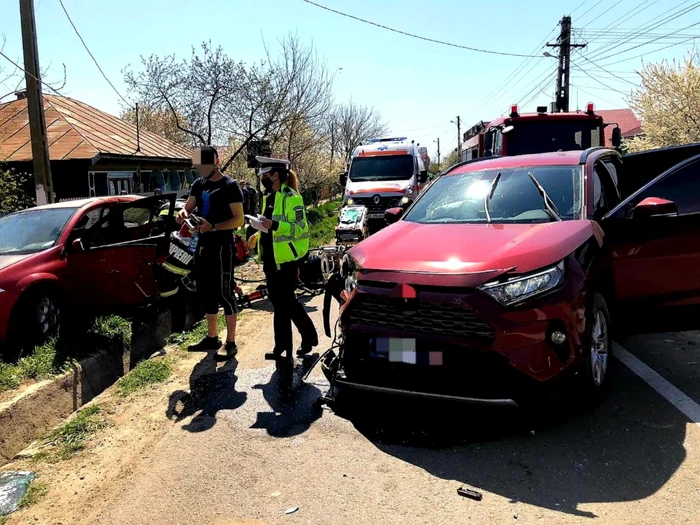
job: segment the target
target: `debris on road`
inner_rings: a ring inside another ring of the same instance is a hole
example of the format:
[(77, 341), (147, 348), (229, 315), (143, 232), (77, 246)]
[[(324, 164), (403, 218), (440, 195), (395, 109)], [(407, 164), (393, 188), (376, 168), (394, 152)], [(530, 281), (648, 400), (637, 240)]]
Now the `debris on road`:
[(463, 487), (457, 488), (457, 493), (461, 496), (469, 498), (477, 501), (481, 501), (483, 499), (483, 495), (479, 492)]
[(287, 515), (292, 514), (298, 511), (299, 509), (299, 507), (291, 507), (285, 511), (285, 515), (286, 513)]
[(272, 497), (277, 497), (281, 496), (281, 492), (277, 491), (278, 492), (274, 492), (269, 495)]
[(33, 472), (23, 471), (9, 471), (0, 475), (0, 516), (5, 516), (15, 511), (19, 508), (19, 504), (27, 491), (29, 486), (36, 476)]

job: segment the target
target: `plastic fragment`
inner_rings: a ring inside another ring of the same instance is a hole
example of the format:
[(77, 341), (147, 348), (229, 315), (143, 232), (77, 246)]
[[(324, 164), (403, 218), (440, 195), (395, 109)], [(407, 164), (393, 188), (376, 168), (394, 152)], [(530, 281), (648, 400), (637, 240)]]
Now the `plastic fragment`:
[(298, 511), (299, 509), (299, 507), (291, 507), (285, 511), (285, 515), (286, 513), (287, 515), (292, 514)]
[(0, 474), (0, 516), (4, 516), (16, 511), (31, 482), (35, 479), (35, 473), (26, 471), (11, 471)]

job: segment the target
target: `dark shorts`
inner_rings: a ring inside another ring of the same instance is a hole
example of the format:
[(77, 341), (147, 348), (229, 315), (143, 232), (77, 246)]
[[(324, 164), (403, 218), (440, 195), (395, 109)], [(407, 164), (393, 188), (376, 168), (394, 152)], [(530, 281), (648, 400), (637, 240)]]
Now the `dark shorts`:
[(219, 306), (223, 307), (226, 315), (230, 315), (238, 311), (236, 303), (234, 272), (236, 256), (233, 234), (230, 230), (229, 231), (211, 232), (201, 235), (195, 257), (196, 286), (201, 302), (206, 314), (218, 314)]

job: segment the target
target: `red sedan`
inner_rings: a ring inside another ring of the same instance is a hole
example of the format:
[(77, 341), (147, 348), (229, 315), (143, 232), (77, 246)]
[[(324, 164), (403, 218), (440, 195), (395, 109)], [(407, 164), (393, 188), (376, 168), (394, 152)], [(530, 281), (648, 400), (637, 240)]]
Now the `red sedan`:
[(160, 250), (167, 250), (168, 217), (160, 216), (160, 209), (166, 201), (174, 208), (174, 195), (160, 195), (144, 198), (132, 196), (95, 198), (36, 207), (0, 217), (0, 342), (25, 346), (35, 344), (57, 333), (61, 318), (67, 314), (129, 312), (158, 298), (159, 290), (150, 268)]
[(400, 208), (387, 211), (387, 221), (395, 223), (351, 249), (345, 265), (340, 322), (343, 336), (339, 355), (323, 365), (335, 389), (459, 399), (487, 405), (517, 405), (531, 394), (559, 383), (558, 378), (575, 377), (587, 400), (601, 397), (609, 373), (612, 322), (645, 314), (648, 319), (661, 320), (664, 313), (689, 321), (683, 329), (699, 327), (700, 315), (687, 315), (687, 309), (700, 306), (700, 155), (676, 164), (698, 148), (669, 150), (622, 158), (615, 150), (601, 148), (579, 151), (495, 158), (459, 164), (435, 181), (404, 214)]

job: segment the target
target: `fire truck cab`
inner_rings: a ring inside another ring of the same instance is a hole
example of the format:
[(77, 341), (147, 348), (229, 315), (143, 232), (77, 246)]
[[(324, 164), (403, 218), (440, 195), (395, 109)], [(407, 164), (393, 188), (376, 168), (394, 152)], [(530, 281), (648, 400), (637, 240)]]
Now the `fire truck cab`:
[[(595, 146), (605, 146), (604, 130), (607, 125), (601, 116), (596, 114), (592, 103), (588, 103), (586, 111), (563, 113), (548, 113), (546, 106), (537, 107), (537, 113), (520, 114), (517, 105), (512, 106), (509, 116), (497, 118), (485, 124), (481, 122), (466, 133), (464, 139), (462, 161), (488, 156), (507, 156), (542, 153), (560, 151), (583, 150)], [(614, 129), (613, 136), (613, 147), (619, 147), (621, 142), (621, 134), (618, 127)]]

